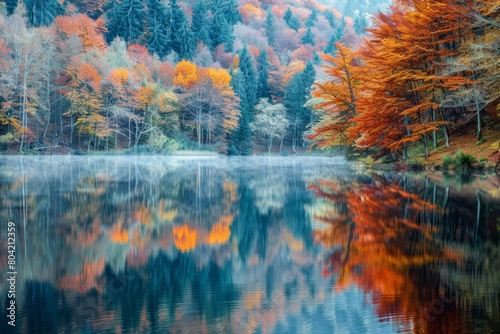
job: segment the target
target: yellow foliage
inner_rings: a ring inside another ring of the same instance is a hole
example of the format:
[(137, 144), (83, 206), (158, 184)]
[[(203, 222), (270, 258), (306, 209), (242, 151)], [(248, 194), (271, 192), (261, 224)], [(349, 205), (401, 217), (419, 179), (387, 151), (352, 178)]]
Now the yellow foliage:
[(149, 85), (145, 85), (147, 86), (141, 86), (139, 96), (139, 100), (142, 106), (144, 107), (146, 106), (154, 103), (155, 93), (155, 88)]
[(121, 86), (125, 85), (128, 81), (129, 77), (129, 73), (127, 69), (125, 68), (116, 68), (112, 70), (111, 71), (108, 77), (109, 81), (115, 86)]
[(207, 68), (206, 73), (209, 77), (212, 82), (212, 85), (220, 89), (229, 87), (229, 86), (231, 82), (231, 77), (229, 73), (225, 70), (221, 69)]
[(128, 231), (123, 229), (123, 223), (121, 220), (116, 223), (113, 226), (110, 230), (109, 233), (110, 240), (114, 243), (127, 243), (128, 241)]
[(197, 234), (196, 230), (192, 228), (185, 224), (185, 225), (173, 227), (174, 240), (174, 244), (176, 248), (183, 252), (189, 251), (195, 248), (196, 244)]
[(183, 60), (177, 64), (174, 69), (174, 76), (173, 83), (179, 85), (186, 87), (191, 87), (197, 80), (197, 72), (196, 65), (186, 60)]
[(239, 68), (239, 53), (238, 55), (237, 53), (233, 59), (232, 64), (233, 69), (236, 70)]
[(207, 243), (211, 245), (220, 244), (222, 244), (228, 241), (231, 234), (230, 230), (229, 225), (224, 223), (225, 222), (219, 222), (215, 224), (214, 224), (207, 238)]

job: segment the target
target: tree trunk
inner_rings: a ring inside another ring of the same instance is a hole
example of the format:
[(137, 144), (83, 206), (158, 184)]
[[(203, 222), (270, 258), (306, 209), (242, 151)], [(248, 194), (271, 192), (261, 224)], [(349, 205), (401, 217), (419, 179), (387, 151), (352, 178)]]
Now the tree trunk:
[(477, 139), (478, 141), (481, 140), (482, 136), (481, 117), (481, 115), (479, 105), (477, 100), (476, 98), (475, 104), (476, 102), (477, 118)]
[(74, 129), (74, 118), (75, 117), (71, 116), (70, 121), (70, 145), (74, 144), (73, 143)]
[(25, 142), (27, 122), (26, 108), (27, 98), (27, 54), (25, 54), (25, 64), (24, 69), (23, 86), (23, 90), (22, 111), (22, 121), (23, 133), (21, 137), (20, 149), (19, 150), (21, 153), (23, 150), (24, 142)]
[[(433, 140), (433, 144), (435, 149), (437, 146), (437, 131), (435, 130), (433, 130), (432, 134)], [(432, 116), (433, 122), (436, 122), (436, 111), (433, 107), (432, 112)]]
[[(448, 149), (450, 145), (449, 134), (448, 128), (446, 124), (444, 124), (443, 127), (443, 132), (445, 140), (445, 145)], [(446, 121), (445, 116), (445, 114), (443, 110), (441, 109), (440, 111), (443, 121)]]
[(429, 152), (427, 142), (427, 138), (426, 134), (423, 135), (423, 139), (425, 150), (425, 157), (428, 158), (429, 156)]
[(271, 135), (270, 138), (268, 148), (268, 154), (272, 153), (271, 152), (272, 147), (272, 143), (273, 139)]

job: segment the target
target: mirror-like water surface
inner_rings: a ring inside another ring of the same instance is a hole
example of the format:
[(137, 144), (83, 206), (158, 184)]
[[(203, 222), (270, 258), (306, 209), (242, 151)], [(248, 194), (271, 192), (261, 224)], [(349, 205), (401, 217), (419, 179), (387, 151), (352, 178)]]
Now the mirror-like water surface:
[[(137, 157), (2, 157), (0, 161), (1, 239), (0, 261), (1, 333), (398, 333), (500, 333), (500, 179), (494, 176), (445, 176), (438, 174), (373, 173), (358, 171), (335, 160), (324, 158), (200, 158)], [(9, 221), (16, 225), (16, 327), (8, 326), (8, 226)]]

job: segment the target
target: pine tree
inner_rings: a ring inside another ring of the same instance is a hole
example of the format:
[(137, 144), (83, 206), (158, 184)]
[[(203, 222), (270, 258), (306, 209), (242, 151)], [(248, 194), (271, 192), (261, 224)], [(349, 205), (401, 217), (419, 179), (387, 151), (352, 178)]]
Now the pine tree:
[(171, 0), (170, 6), (171, 12), (170, 14), (171, 18), (171, 22), (172, 50), (176, 52), (181, 59), (190, 59), (194, 51), (195, 47), (194, 39), (192, 37), (191, 32), (188, 27), (188, 20), (186, 15), (184, 11), (178, 5), (176, 0)]
[(169, 44), (170, 39), (169, 32), (170, 19), (169, 14), (162, 2), (159, 0), (148, 0), (147, 4), (148, 6), (148, 36), (147, 45), (150, 52), (155, 53), (159, 56), (162, 57), (166, 56), (170, 51)]
[(329, 24), (334, 30), (336, 27), (336, 19), (332, 11), (328, 10), (325, 10), (323, 13), (324, 17), (326, 18), (329, 23)]
[(312, 32), (310, 27), (308, 27), (303, 37), (302, 38), (302, 42), (305, 44), (309, 44), (313, 46), (315, 45), (314, 36), (314, 35)]
[(228, 0), (228, 3), (227, 8), (225, 12), (225, 16), (226, 20), (231, 26), (237, 23), (242, 21), (242, 18), (240, 13), (238, 9), (238, 4), (237, 0)]
[(288, 7), (283, 17), (288, 26), (292, 29), (296, 31), (300, 28), (300, 22), (298, 18), (294, 15), (293, 14), (290, 8), (291, 7)]
[(230, 25), (226, 20), (223, 6), (221, 1), (214, 1), (213, 6), (214, 16), (211, 24), (210, 35), (210, 39), (212, 42), (212, 49), (215, 50), (218, 46), (222, 44), (226, 46), (231, 46), (234, 38), (232, 34), (232, 30)]
[(207, 9), (204, 4), (203, 0), (199, 0), (196, 4), (193, 9), (192, 21), (191, 30), (196, 41), (204, 43), (207, 46), (211, 46), (211, 43), (207, 27), (208, 22), (207, 21)]
[(193, 56), (194, 50), (193, 38), (192, 37), (187, 25), (189, 24), (186, 18), (183, 23), (183, 24), (177, 32), (176, 36), (174, 37), (175, 45), (179, 46), (176, 51), (181, 59), (189, 59)]
[(302, 72), (306, 95), (309, 95), (311, 90), (312, 85), (314, 84), (316, 75), (316, 70), (315, 72), (313, 61), (309, 61), (306, 65), (306, 66)]
[(293, 15), (291, 10), (290, 7), (288, 7), (284, 14), (283, 18), (288, 25), (288, 23), (289, 21), (292, 16)]
[(317, 11), (316, 9), (312, 9), (311, 15), (308, 18), (305, 24), (306, 26), (306, 27), (310, 28), (314, 26), (316, 22), (317, 18)]
[(230, 140), (230, 147), (234, 146), (240, 155), (247, 155), (252, 153), (253, 145), (253, 138), (250, 124), (253, 120), (254, 115), (253, 113), (256, 102), (256, 77), (253, 58), (249, 52), (247, 47), (244, 47), (239, 56), (239, 69), (234, 74), (232, 84), (233, 89), (240, 99), (240, 109), (241, 115), (238, 127)]
[(285, 93), (285, 99), (284, 103), (288, 110), (292, 135), (292, 145), (294, 152), (297, 146), (301, 144), (306, 127), (310, 122), (310, 111), (304, 105), (310, 97), (310, 91), (315, 79), (315, 70), (312, 62), (310, 61), (302, 72), (296, 73), (292, 78), (286, 88)]
[(3, 1), (5, 4), (7, 15), (12, 15), (14, 12), (17, 6), (18, 2), (18, 0), (5, 0)]
[(269, 74), (268, 70), (269, 68), (269, 64), (267, 60), (267, 53), (265, 50), (261, 50), (258, 59), (257, 58), (258, 68), (257, 97), (257, 99), (264, 98), (270, 98), (270, 90), (268, 81), (269, 79)]
[(344, 34), (344, 29), (346, 24), (345, 19), (343, 16), (338, 26), (337, 25), (335, 29), (334, 27), (334, 32), (331, 37), (326, 47), (325, 46), (324, 52), (330, 54), (334, 55), (335, 54), (337, 50), (335, 44), (340, 41)]
[(275, 25), (275, 20), (274, 16), (271, 11), (271, 10), (268, 9), (266, 17), (265, 30), (266, 28), (266, 35), (268, 39), (268, 42), (271, 47), (274, 43), (276, 38)]
[(144, 5), (141, 0), (124, 0), (120, 3), (115, 1), (112, 8), (108, 13), (108, 24), (107, 28), (108, 30), (107, 39), (110, 43), (115, 37), (119, 36), (129, 44), (138, 43), (144, 32), (145, 20), (145, 14)]
[(24, 1), (30, 24), (32, 27), (48, 26), (54, 21), (55, 17), (63, 13), (63, 9), (60, 3), (56, 0), (26, 0)]
[(253, 109), (257, 101), (256, 96), (256, 76), (253, 57), (246, 46), (245, 46), (239, 55), (239, 70), (242, 72), (244, 89), (243, 96), (244, 97), (240, 96), (242, 107), (250, 116), (250, 122), (253, 121)]
[(360, 35), (365, 33), (365, 30), (364, 30), (368, 25), (367, 19), (366, 19), (365, 15), (359, 14), (357, 15), (356, 16), (354, 22), (354, 29), (357, 34)]

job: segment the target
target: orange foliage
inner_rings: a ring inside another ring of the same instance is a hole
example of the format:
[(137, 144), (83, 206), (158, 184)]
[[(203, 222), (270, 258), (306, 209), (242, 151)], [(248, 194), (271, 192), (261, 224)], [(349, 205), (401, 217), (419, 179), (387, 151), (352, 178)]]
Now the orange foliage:
[(127, 69), (125, 68), (116, 68), (111, 70), (110, 74), (108, 76), (108, 80), (115, 86), (119, 87), (124, 85), (128, 82), (129, 78), (129, 73)]
[[(207, 238), (207, 243), (211, 245), (222, 244), (228, 241), (231, 234), (230, 230), (229, 225), (223, 222), (219, 222), (213, 225)], [(232, 222), (232, 218), (231, 216), (231, 220)]]
[(168, 87), (172, 85), (174, 74), (174, 70), (172, 65), (168, 62), (164, 62), (159, 65), (158, 72), (158, 81), (162, 82), (164, 87)]
[(349, 130), (354, 126), (352, 119), (357, 116), (357, 101), (359, 97), (361, 88), (360, 87), (365, 74), (364, 68), (361, 66), (358, 53), (353, 51), (349, 48), (337, 42), (336, 46), (338, 50), (335, 57), (328, 55), (324, 55), (323, 59), (329, 64), (324, 66), (325, 73), (332, 79), (324, 83), (317, 83), (312, 93), (314, 97), (320, 98), (326, 101), (316, 105), (314, 108), (320, 112), (320, 120), (314, 127), (314, 134), (307, 137), (312, 140), (321, 148), (353, 144), (357, 134), (353, 133), (349, 134)]
[(174, 246), (182, 252), (186, 252), (192, 250), (196, 247), (197, 235), (197, 230), (193, 229), (186, 224), (181, 226), (173, 226), (174, 242)]
[(71, 35), (74, 34), (81, 39), (83, 47), (87, 50), (94, 48), (101, 49), (105, 49), (106, 44), (102, 34), (104, 31), (102, 20), (93, 21), (91, 18), (83, 14), (79, 14), (71, 16), (57, 16), (54, 21), (54, 26), (57, 33), (64, 36), (66, 38)]
[(113, 227), (109, 230), (109, 234), (110, 240), (114, 243), (127, 243), (129, 239), (128, 231), (127, 230), (123, 228), (123, 222), (124, 221), (120, 220), (112, 226)]
[(85, 293), (90, 289), (98, 287), (97, 281), (97, 277), (101, 275), (104, 269), (105, 264), (104, 259), (102, 259), (96, 262), (83, 261), (83, 267), (79, 274), (75, 275), (69, 275), (63, 276), (57, 285), (58, 289), (63, 289), (76, 291), (80, 293)]
[(191, 87), (197, 80), (197, 69), (196, 65), (186, 60), (182, 60), (175, 66), (174, 71), (175, 76), (173, 82), (175, 84), (183, 86), (187, 88)]
[(291, 61), (289, 65), (284, 69), (284, 76), (282, 81), (282, 85), (285, 86), (292, 78), (295, 74), (303, 71), (305, 67), (305, 65), (303, 61), (299, 60), (293, 60), (295, 61)]
[[(323, 179), (309, 186), (317, 196), (324, 198), (331, 207), (339, 208), (334, 215), (332, 209), (315, 213), (314, 218), (326, 224), (330, 228), (315, 231), (315, 240), (334, 249), (325, 264), (324, 275), (329, 276), (332, 271), (337, 277), (336, 287), (337, 291), (354, 284), (378, 297), (374, 299), (379, 316), (386, 317), (396, 312), (407, 317), (404, 321), (419, 322), (421, 306), (415, 300), (416, 287), (408, 283), (407, 273), (413, 268), (438, 261), (455, 261), (460, 258), (456, 253), (448, 251), (433, 237), (437, 230), (433, 225), (421, 220), (421, 216), (435, 216), (438, 211), (436, 205), (421, 199), (417, 194), (404, 190), (397, 180), (390, 182), (372, 174), (373, 181), (368, 184), (358, 184), (351, 182), (342, 183)], [(410, 249), (403, 242), (410, 234), (414, 243)]]
[(133, 44), (128, 47), (127, 53), (130, 59), (134, 62), (138, 64), (148, 64), (152, 62), (153, 58), (149, 52), (146, 46), (137, 44)]
[(266, 14), (262, 9), (251, 4), (248, 3), (241, 7), (240, 6), (240, 10), (243, 20), (247, 23), (251, 21), (256, 19), (258, 20), (263, 19), (266, 15)]
[(76, 87), (83, 83), (91, 87), (96, 92), (100, 92), (101, 86), (102, 78), (97, 69), (93, 66), (89, 64), (85, 63), (83, 64), (68, 68), (68, 72), (76, 79), (70, 84)]
[(218, 88), (220, 89), (229, 87), (231, 81), (231, 77), (227, 71), (223, 69), (219, 69), (209, 68), (205, 71), (211, 81), (213, 86)]

